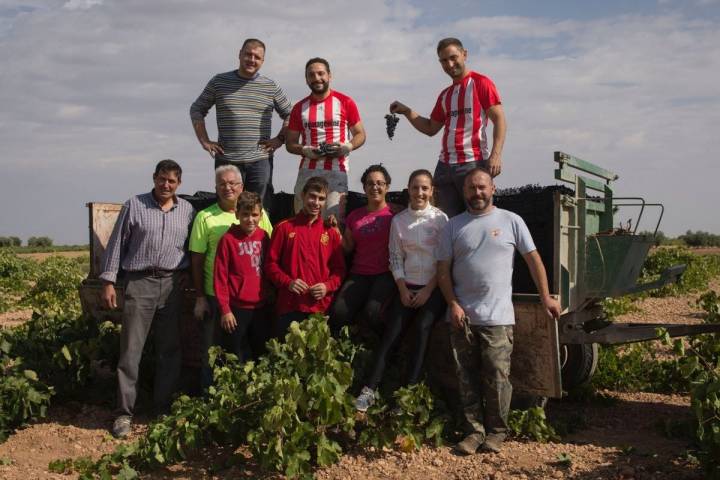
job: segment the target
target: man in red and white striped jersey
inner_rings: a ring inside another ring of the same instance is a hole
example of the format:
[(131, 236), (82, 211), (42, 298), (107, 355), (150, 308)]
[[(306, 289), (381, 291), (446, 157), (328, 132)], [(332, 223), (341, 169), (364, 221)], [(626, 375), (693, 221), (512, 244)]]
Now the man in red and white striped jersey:
[(305, 72), (306, 82), (312, 92), (309, 96), (295, 104), (291, 112), (287, 131), (286, 146), (288, 152), (302, 156), (295, 188), (295, 211), (302, 209), (302, 189), (309, 178), (322, 175), (328, 182), (330, 187), (327, 197), (324, 216), (332, 214), (341, 219), (339, 207), (341, 197), (347, 193), (348, 187), (349, 156), (350, 152), (361, 147), (365, 141), (365, 133), (356, 104), (350, 97), (330, 89), (331, 72), (327, 60), (320, 58), (312, 58), (306, 63)]
[[(450, 218), (466, 210), (463, 195), (463, 181), (466, 173), (477, 167), (483, 167), (494, 177), (500, 174), (502, 165), (501, 157), (505, 138), (506, 126), (505, 117), (499, 94), (491, 79), (466, 68), (467, 51), (457, 38), (445, 38), (438, 43), (437, 52), (442, 68), (453, 80), (453, 84), (442, 91), (429, 118), (423, 117), (404, 104), (394, 101), (390, 106), (390, 112), (405, 115), (409, 122), (419, 131), (429, 136), (434, 136), (444, 127), (441, 150), (434, 176), (434, 183), (439, 206)], [(493, 125), (492, 149), (489, 148), (486, 129), (489, 120)]]

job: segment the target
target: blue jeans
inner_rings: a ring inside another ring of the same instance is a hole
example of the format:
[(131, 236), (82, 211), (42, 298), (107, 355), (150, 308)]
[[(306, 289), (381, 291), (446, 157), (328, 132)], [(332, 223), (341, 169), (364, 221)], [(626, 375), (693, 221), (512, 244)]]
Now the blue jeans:
[(266, 193), (268, 190), (268, 185), (272, 189), (271, 180), (272, 182), (272, 156), (267, 160), (259, 160), (254, 162), (242, 163), (230, 162), (216, 158), (215, 163), (215, 168), (224, 165), (230, 164), (235, 166), (240, 170), (243, 180), (244, 186), (244, 190), (253, 192), (259, 195), (264, 205), (266, 202)]

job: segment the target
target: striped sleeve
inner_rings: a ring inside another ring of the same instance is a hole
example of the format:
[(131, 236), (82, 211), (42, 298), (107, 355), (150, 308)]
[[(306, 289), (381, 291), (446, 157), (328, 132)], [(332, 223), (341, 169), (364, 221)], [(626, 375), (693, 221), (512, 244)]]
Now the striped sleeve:
[(190, 107), (190, 116), (192, 121), (203, 120), (209, 111), (215, 103), (215, 89), (214, 82), (215, 78), (210, 80), (201, 94)]
[(274, 103), (274, 109), (283, 120), (287, 119), (289, 117), (292, 107), (291, 103), (284, 92), (281, 87), (277, 86), (276, 85), (276, 89), (273, 101)]

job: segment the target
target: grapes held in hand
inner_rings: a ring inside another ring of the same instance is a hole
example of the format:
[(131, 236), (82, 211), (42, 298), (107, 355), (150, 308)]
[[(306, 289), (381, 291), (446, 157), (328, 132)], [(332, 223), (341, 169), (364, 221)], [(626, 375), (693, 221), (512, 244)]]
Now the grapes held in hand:
[(394, 114), (385, 114), (386, 124), (386, 131), (389, 139), (392, 140), (396, 127), (399, 122), (399, 117)]

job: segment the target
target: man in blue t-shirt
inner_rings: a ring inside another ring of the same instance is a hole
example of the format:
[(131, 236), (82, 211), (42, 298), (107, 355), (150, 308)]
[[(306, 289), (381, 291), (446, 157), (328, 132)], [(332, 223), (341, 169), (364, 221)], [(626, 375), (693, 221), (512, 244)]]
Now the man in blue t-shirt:
[(493, 206), (494, 183), (492, 178), (484, 169), (476, 168), (468, 173), (464, 180), (463, 189), (467, 210), (451, 219), (445, 228), (438, 247), (438, 283), (448, 304), (448, 316), (451, 323), (450, 338), (458, 375), (460, 393), (467, 437), (454, 447), (460, 453), (473, 454), (481, 447), (487, 451), (498, 452), (507, 432), (507, 419), (513, 388), (509, 381), (513, 336), (514, 314), (512, 302), (512, 275), (515, 250), (519, 251), (527, 263), (542, 303), (549, 315), (558, 318), (561, 310), (559, 303), (549, 293), (546, 272), (526, 224), (517, 214)]

